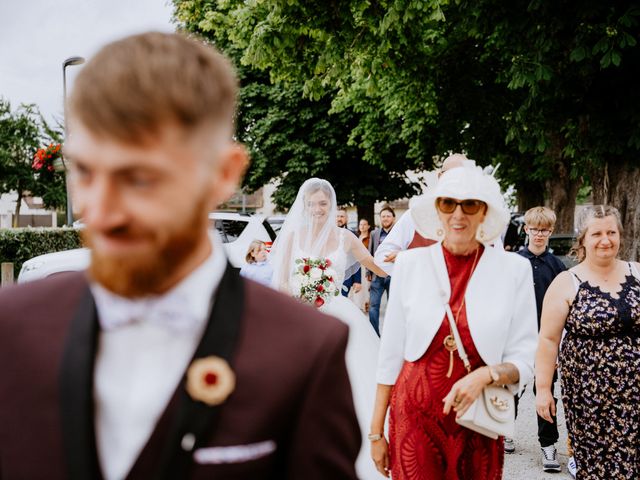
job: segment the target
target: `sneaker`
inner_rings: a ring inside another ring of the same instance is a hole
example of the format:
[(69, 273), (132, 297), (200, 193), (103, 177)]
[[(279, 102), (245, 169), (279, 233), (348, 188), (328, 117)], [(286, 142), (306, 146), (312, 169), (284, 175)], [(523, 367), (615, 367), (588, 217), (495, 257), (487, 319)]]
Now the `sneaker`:
[(560, 463), (557, 459), (557, 451), (554, 445), (549, 446), (541, 448), (542, 454), (542, 464), (544, 472), (556, 472), (556, 473), (561, 471)]
[(514, 453), (515, 451), (515, 444), (513, 439), (506, 437), (504, 439), (504, 452), (508, 454)]
[(572, 455), (569, 459), (567, 466), (568, 471), (572, 478), (575, 479), (576, 477), (577, 470), (577, 466), (575, 460), (575, 459)]

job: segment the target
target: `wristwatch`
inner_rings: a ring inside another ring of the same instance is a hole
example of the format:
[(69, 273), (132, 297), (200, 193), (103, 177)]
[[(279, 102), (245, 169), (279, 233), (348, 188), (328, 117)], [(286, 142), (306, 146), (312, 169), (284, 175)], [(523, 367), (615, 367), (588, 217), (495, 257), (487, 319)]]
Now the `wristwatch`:
[(491, 366), (488, 366), (489, 371), (492, 381), (492, 383), (497, 384), (499, 380), (500, 376), (498, 372)]
[(368, 434), (367, 438), (371, 441), (377, 441), (382, 439), (384, 435), (380, 434)]

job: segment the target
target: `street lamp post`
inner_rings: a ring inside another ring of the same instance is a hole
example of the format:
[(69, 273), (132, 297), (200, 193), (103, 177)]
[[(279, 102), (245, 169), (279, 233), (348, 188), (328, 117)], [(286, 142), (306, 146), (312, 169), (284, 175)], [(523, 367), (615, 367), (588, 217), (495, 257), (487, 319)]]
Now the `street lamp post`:
[[(79, 65), (84, 63), (85, 61), (84, 57), (74, 56), (64, 60), (62, 65), (63, 81), (63, 109), (64, 131), (64, 136), (65, 142), (67, 135), (67, 100), (66, 77), (66, 70), (67, 66)], [(64, 157), (62, 153), (62, 159), (65, 166), (66, 197), (67, 209), (67, 225), (70, 226), (73, 224), (73, 215), (70, 192), (69, 189), (69, 181), (68, 170), (64, 161)]]

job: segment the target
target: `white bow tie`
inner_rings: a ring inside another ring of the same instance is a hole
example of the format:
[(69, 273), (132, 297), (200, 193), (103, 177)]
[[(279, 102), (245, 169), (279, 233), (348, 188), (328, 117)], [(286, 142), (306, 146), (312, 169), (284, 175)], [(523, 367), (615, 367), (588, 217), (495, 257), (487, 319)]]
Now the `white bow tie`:
[(150, 299), (132, 300), (111, 295), (105, 308), (106, 313), (99, 318), (102, 329), (107, 331), (144, 321), (163, 326), (175, 331), (188, 331), (197, 327), (200, 323), (198, 316), (193, 313), (186, 295), (174, 294), (170, 296)]

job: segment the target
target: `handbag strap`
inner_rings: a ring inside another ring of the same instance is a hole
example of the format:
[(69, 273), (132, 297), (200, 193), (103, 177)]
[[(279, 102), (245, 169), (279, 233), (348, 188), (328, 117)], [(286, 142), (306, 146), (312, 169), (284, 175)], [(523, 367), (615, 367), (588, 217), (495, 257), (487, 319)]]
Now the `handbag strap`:
[[(450, 325), (451, 330), (453, 334), (455, 340), (458, 353), (462, 361), (467, 372), (471, 372), (471, 366), (467, 355), (459, 334), (456, 323), (453, 316), (448, 300), (446, 300), (445, 307), (446, 312)], [(443, 297), (445, 296), (444, 291), (440, 290)]]
[[(456, 345), (459, 356), (461, 359), (467, 372), (471, 372), (471, 366), (465, 349), (462, 343), (458, 329), (451, 310), (450, 304), (444, 289), (442, 286), (435, 267), (435, 264), (431, 258), (432, 262), (433, 271), (439, 290), (440, 296), (442, 299), (445, 310)], [(435, 255), (435, 249), (432, 249), (432, 255)]]

